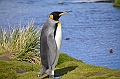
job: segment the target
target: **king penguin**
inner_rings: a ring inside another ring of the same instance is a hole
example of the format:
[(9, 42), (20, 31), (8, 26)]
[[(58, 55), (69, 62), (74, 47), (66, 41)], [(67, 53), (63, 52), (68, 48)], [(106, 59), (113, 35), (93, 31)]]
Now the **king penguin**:
[(54, 69), (58, 61), (59, 56), (60, 52), (60, 50), (62, 39), (62, 29), (61, 24), (59, 20), (59, 18), (63, 15), (69, 13), (67, 12), (72, 12), (70, 11), (59, 12), (55, 11), (56, 12), (53, 12), (50, 14), (48, 19), (47, 20), (44, 24), (41, 32), (40, 43), (40, 54), (42, 66), (42, 68), (39, 73), (38, 76), (39, 77), (45, 75), (43, 74), (48, 74), (50, 79), (54, 79)]

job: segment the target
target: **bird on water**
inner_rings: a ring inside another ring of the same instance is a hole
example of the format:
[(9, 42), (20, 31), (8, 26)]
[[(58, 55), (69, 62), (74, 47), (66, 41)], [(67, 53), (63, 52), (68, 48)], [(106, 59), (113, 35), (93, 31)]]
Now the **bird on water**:
[(61, 21), (60, 23), (59, 18), (63, 15), (68, 13), (72, 11), (66, 11), (62, 12), (54, 11), (56, 12), (52, 12), (49, 16), (49, 17), (45, 23), (44, 24), (41, 32), (40, 43), (40, 54), (42, 66), (42, 68), (39, 73), (38, 76), (39, 77), (45, 75), (43, 74), (48, 74), (50, 79), (55, 79), (54, 69), (58, 61), (59, 56), (60, 52), (60, 50), (62, 39), (62, 32)]

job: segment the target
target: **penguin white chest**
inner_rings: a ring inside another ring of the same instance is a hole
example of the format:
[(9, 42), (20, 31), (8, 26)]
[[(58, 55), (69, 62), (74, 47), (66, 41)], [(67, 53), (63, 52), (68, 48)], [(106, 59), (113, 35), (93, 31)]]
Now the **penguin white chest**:
[(62, 30), (61, 23), (59, 21), (58, 24), (56, 31), (55, 39), (58, 49), (59, 51), (61, 46), (62, 40)]

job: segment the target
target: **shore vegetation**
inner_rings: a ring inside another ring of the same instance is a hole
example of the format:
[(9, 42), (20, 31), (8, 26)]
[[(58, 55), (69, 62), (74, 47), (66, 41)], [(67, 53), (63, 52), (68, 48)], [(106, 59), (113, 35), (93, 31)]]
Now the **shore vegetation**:
[(112, 5), (115, 7), (120, 7), (120, 0), (115, 0), (114, 4)]

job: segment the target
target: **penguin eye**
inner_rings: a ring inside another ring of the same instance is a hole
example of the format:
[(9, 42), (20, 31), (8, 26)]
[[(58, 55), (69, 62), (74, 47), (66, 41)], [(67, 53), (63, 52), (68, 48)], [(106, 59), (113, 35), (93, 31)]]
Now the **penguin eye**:
[(51, 13), (49, 17), (52, 19), (53, 19), (53, 15)]

